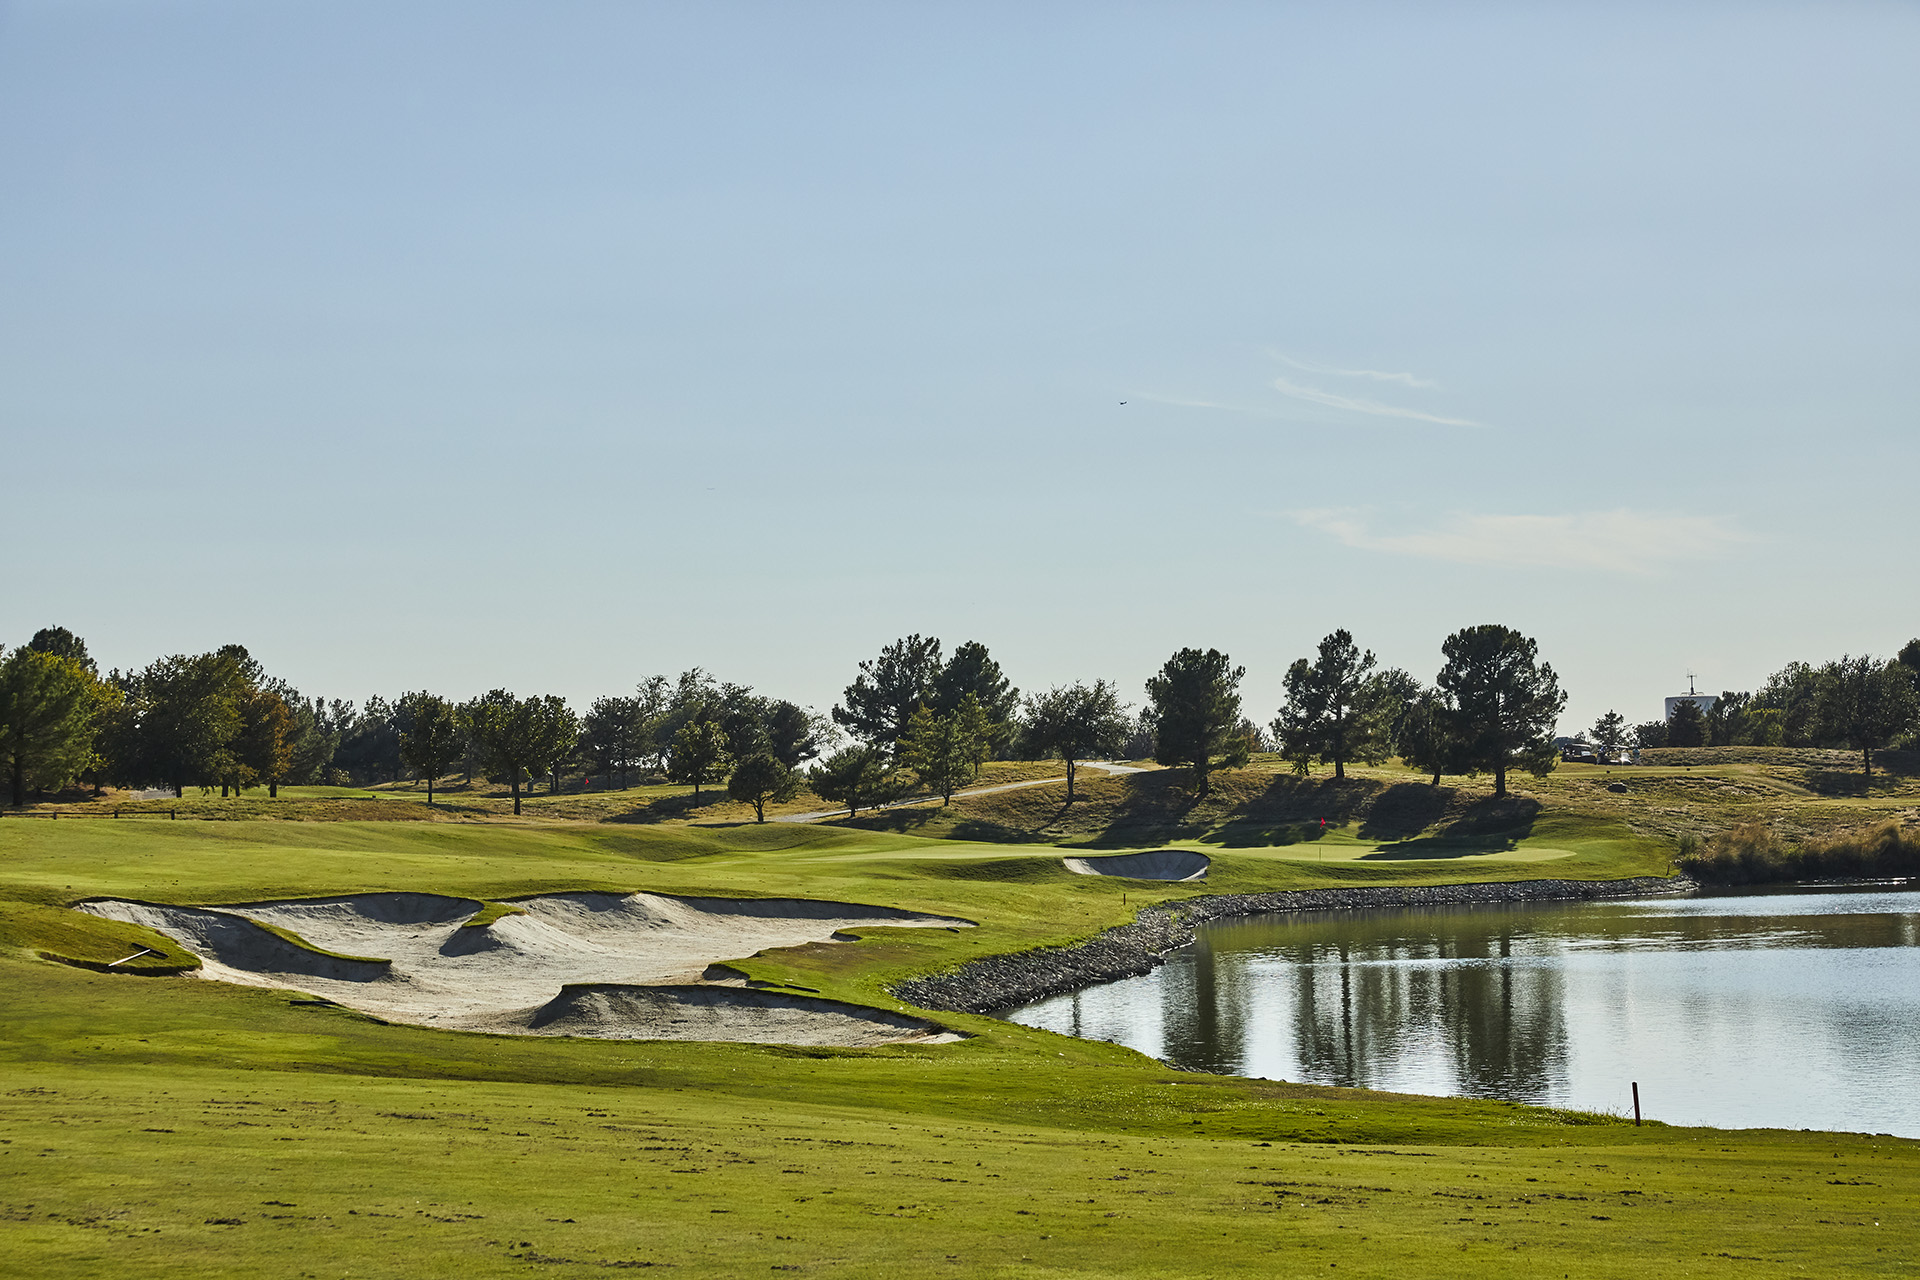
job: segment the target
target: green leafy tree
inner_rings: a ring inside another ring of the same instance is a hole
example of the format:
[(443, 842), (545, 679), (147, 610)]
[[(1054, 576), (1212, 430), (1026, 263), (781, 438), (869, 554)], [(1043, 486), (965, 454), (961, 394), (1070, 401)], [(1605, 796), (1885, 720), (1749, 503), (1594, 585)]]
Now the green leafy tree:
[(1462, 761), (1473, 771), (1490, 770), (1495, 775), (1495, 796), (1505, 796), (1508, 769), (1518, 767), (1543, 777), (1558, 761), (1553, 739), (1556, 722), (1567, 701), (1551, 665), (1538, 661), (1536, 642), (1505, 626), (1491, 624), (1466, 628), (1451, 635), (1442, 645), (1446, 661), (1435, 684), (1452, 699)]
[(559, 792), (559, 775), (575, 758), (581, 731), (579, 718), (568, 706), (564, 699), (556, 695), (544, 695), (530, 700), (533, 706), (535, 772), (547, 774), (550, 780), (550, 794)]
[(792, 800), (799, 792), (801, 781), (795, 771), (769, 752), (763, 751), (747, 757), (735, 767), (726, 785), (729, 798), (753, 804), (758, 823), (765, 823), (765, 806), (769, 803), (782, 803)]
[(84, 762), (76, 776), (90, 781), (96, 795), (100, 794), (104, 774), (109, 762), (105, 753), (106, 741), (114, 715), (122, 699), (121, 691), (115, 683), (101, 678), (96, 664), (89, 654), (84, 640), (66, 628), (56, 626), (38, 630), (26, 646), (29, 650), (67, 659), (82, 671), (88, 683), (92, 710), (93, 737)]
[(170, 787), (180, 797), (188, 785), (208, 785), (219, 780), (230, 759), (229, 749), (243, 726), (242, 702), (251, 689), (242, 664), (232, 652), (220, 651), (193, 656), (177, 655), (160, 658), (124, 681), (125, 700), (115, 747), (115, 768), (123, 781)]
[(1083, 760), (1108, 756), (1119, 752), (1133, 727), (1126, 708), (1119, 702), (1117, 688), (1103, 679), (1090, 686), (1078, 682), (1026, 699), (1024, 725), (1027, 743), (1041, 754), (1059, 756), (1066, 764), (1068, 805), (1074, 801), (1077, 763)]
[(1662, 748), (1668, 745), (1668, 726), (1665, 720), (1656, 720), (1638, 724), (1634, 730), (1635, 745), (1642, 749)]
[(293, 747), (294, 715), (278, 693), (268, 688), (252, 688), (242, 702), (242, 727), (234, 752), (240, 766), (238, 781), (260, 781), (268, 787), (270, 798), (277, 798), (277, 787), (288, 779), (293, 766)]
[(923, 706), (917, 708), (909, 720), (906, 737), (899, 744), (895, 757), (902, 767), (913, 772), (921, 783), (941, 796), (944, 803), (950, 803), (951, 794), (969, 778), (972, 766), (973, 745), (964, 738), (958, 713), (940, 716)]
[(1704, 715), (1707, 746), (1718, 747), (1749, 744), (1748, 725), (1752, 695), (1745, 692), (1723, 691)]
[(844, 805), (849, 809), (849, 817), (856, 816), (860, 809), (876, 807), (900, 793), (889, 752), (876, 745), (860, 744), (841, 749), (809, 770), (810, 785), (815, 794), (832, 803)]
[(1707, 741), (1707, 718), (1696, 701), (1686, 700), (1676, 704), (1666, 726), (1666, 745), (1678, 748), (1704, 746)]
[(637, 697), (598, 697), (581, 718), (579, 749), (595, 771), (619, 786), (624, 786), (631, 770), (638, 762), (647, 747), (647, 727), (642, 721), (640, 703)]
[(859, 741), (889, 749), (906, 736), (907, 723), (916, 707), (934, 704), (934, 683), (944, 670), (939, 639), (914, 634), (886, 647), (877, 658), (860, 663), (860, 675), (844, 690), (844, 702), (831, 710), (833, 720)]
[(288, 735), (290, 761), (284, 781), (295, 784), (313, 784), (323, 781), (332, 762), (340, 739), (339, 727), (332, 720), (327, 702), (321, 698), (308, 699), (284, 680), (274, 679), (266, 682), (263, 688), (279, 697), (289, 712), (290, 720)]
[(1439, 690), (1427, 689), (1417, 695), (1402, 718), (1396, 742), (1397, 753), (1408, 766), (1431, 774), (1431, 786), (1438, 788), (1443, 774), (1462, 772), (1455, 710), (1449, 698)]
[(1898, 653), (1897, 660), (1901, 665), (1906, 676), (1918, 695), (1920, 695), (1920, 638), (1916, 638), (1907, 643)]
[(1785, 713), (1777, 708), (1751, 707), (1745, 713), (1742, 740), (1743, 745), (1774, 747), (1783, 745), (1785, 737)]
[(1809, 663), (1795, 661), (1772, 675), (1764, 686), (1755, 692), (1752, 705), (1756, 708), (1781, 711), (1781, 745), (1799, 747), (1820, 745), (1814, 705), (1820, 672)]
[(75, 660), (31, 648), (16, 649), (0, 663), (0, 765), (4, 765), (10, 783), (13, 806), (23, 807), (29, 790), (56, 789), (77, 776), (91, 761), (95, 719), (99, 707), (90, 673)]
[(408, 708), (409, 729), (402, 736), (400, 746), (402, 758), (427, 784), (427, 803), (433, 806), (435, 782), (459, 761), (467, 746), (468, 730), (459, 709), (449, 701), (426, 691), (404, 694), (400, 702)]
[(1376, 763), (1386, 758), (1392, 743), (1393, 697), (1400, 686), (1377, 681), (1372, 651), (1362, 653), (1344, 628), (1322, 639), (1315, 660), (1298, 659), (1285, 676), (1286, 701), (1272, 725), (1279, 749), (1302, 772), (1313, 757), (1334, 764), (1335, 778), (1343, 780), (1348, 760)]
[(752, 755), (771, 750), (771, 739), (766, 725), (774, 705), (771, 700), (754, 695), (749, 687), (730, 683), (722, 686), (713, 710), (727, 736), (729, 755), (734, 761), (743, 760)]
[(1164, 765), (1193, 767), (1200, 793), (1206, 794), (1214, 755), (1225, 747), (1227, 738), (1242, 716), (1237, 688), (1245, 673), (1244, 667), (1233, 667), (1227, 655), (1216, 650), (1181, 649), (1146, 684), (1155, 738), (1155, 760)]
[(358, 780), (398, 782), (405, 768), (400, 749), (400, 739), (406, 727), (401, 708), (377, 695), (368, 699), (342, 728), (340, 742), (335, 754), (335, 763)]
[(514, 814), (521, 814), (521, 785), (529, 771), (540, 759), (537, 699), (522, 700), (506, 690), (496, 689), (466, 705), (466, 715), (471, 735), (483, 768), (490, 774), (504, 777), (510, 786)]
[(1590, 732), (1600, 760), (1604, 762), (1611, 762), (1626, 743), (1628, 731), (1624, 717), (1615, 710), (1609, 710), (1595, 722)]
[(694, 786), (693, 801), (698, 806), (703, 785), (721, 780), (727, 776), (730, 764), (727, 733), (717, 719), (693, 719), (681, 728), (674, 738), (669, 760), (668, 774), (672, 781)]
[(1872, 777), (1873, 751), (1886, 747), (1914, 728), (1919, 701), (1900, 661), (1886, 662), (1864, 655), (1857, 657), (1847, 656), (1820, 669), (1813, 717), (1824, 735), (1862, 750), (1864, 775)]

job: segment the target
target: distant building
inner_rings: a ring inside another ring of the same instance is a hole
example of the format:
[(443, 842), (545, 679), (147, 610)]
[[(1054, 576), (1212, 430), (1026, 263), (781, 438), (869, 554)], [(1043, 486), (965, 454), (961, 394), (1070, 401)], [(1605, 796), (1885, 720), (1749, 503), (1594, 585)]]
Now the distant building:
[(1717, 704), (1717, 699), (1714, 695), (1698, 693), (1694, 686), (1693, 678), (1689, 676), (1690, 687), (1688, 694), (1672, 696), (1665, 699), (1665, 720), (1671, 721), (1678, 706), (1683, 703), (1691, 702), (1695, 704), (1704, 716)]
[(1665, 698), (1665, 719), (1671, 721), (1678, 705), (1692, 701), (1705, 716), (1717, 703), (1717, 698), (1712, 695), (1689, 693)]

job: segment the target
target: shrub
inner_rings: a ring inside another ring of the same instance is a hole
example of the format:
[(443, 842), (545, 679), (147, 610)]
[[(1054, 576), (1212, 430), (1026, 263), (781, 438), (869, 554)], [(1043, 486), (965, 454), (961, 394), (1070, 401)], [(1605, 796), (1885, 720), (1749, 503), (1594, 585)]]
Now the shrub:
[(1903, 828), (1898, 821), (1890, 820), (1865, 829), (1854, 829), (1788, 846), (1764, 823), (1739, 824), (1689, 851), (1684, 837), (1679, 865), (1686, 873), (1706, 883), (1749, 884), (1820, 878), (1880, 878), (1920, 875), (1920, 829)]

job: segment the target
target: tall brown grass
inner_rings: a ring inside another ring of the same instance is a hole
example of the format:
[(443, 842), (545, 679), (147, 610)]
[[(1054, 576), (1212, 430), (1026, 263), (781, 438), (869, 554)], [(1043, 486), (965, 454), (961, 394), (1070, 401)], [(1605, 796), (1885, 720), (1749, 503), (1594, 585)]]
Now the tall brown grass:
[(1920, 875), (1920, 828), (1903, 827), (1899, 821), (1889, 820), (1873, 826), (1810, 839), (1796, 845), (1785, 843), (1769, 825), (1757, 822), (1741, 824), (1712, 837), (1694, 851), (1684, 851), (1678, 861), (1682, 870), (1701, 882), (1743, 884), (1831, 878), (1884, 878)]

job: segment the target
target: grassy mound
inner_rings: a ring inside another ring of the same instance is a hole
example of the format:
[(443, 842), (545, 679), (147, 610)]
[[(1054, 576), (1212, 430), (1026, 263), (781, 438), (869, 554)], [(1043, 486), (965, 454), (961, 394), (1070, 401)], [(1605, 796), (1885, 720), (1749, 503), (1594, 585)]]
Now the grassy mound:
[[(184, 1276), (312, 1274), (510, 1276), (541, 1270), (674, 1266), (676, 1274), (1139, 1276), (1664, 1274), (1757, 1257), (1789, 1272), (1883, 1274), (1920, 1222), (1920, 1146), (1869, 1136), (1687, 1130), (1491, 1102), (1409, 1097), (1176, 1072), (1128, 1050), (965, 1015), (942, 1015), (967, 1041), (857, 1049), (494, 1037), (387, 1024), (285, 993), (182, 978), (138, 982), (39, 959), (40, 950), (106, 963), (146, 944), (186, 960), (159, 935), (64, 909), (88, 896), (202, 904), (412, 890), (501, 903), (536, 893), (583, 890), (862, 901), (978, 921), (978, 929), (861, 929), (859, 941), (785, 948), (731, 962), (750, 981), (910, 1014), (887, 990), (896, 979), (987, 955), (1083, 938), (1153, 903), (1206, 892), (1537, 876), (1621, 877), (1660, 869), (1672, 847), (1646, 805), (1579, 774), (1553, 777), (1499, 806), (1469, 785), (1417, 797), (1411, 776), (1380, 770), (1342, 787), (1252, 769), (1189, 803), (1173, 774), (1136, 775), (1043, 836), (987, 844), (860, 828), (482, 822), (0, 821), (0, 980), (10, 999), (0, 1030), (0, 1254), (17, 1273), (58, 1278), (146, 1268)], [(1213, 861), (1208, 885), (1119, 882), (1065, 872), (1059, 843), (1111, 848), (1121, 820), (1191, 831)], [(1315, 838), (1229, 844), (1235, 822), (1301, 828), (1312, 819)]]

